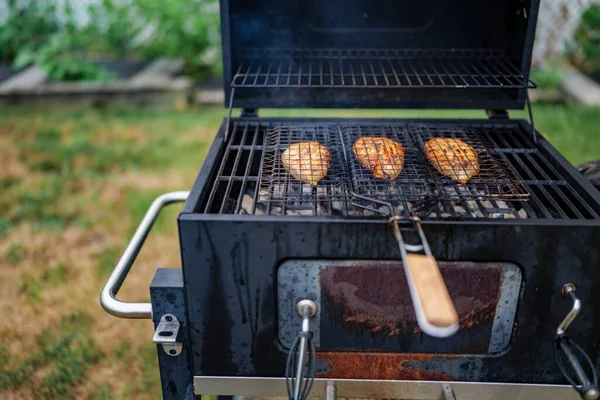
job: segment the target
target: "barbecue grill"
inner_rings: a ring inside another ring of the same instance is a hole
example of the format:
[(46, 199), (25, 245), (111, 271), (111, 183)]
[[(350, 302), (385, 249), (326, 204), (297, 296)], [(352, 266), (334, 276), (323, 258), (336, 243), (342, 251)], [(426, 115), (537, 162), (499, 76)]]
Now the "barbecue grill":
[[(241, 396), (391, 398), (416, 399), (533, 399), (598, 398), (600, 304), (594, 301), (594, 287), (599, 286), (600, 193), (535, 130), (528, 96), (530, 67), (539, 0), (371, 1), (329, 1), (220, 0), (227, 114), (190, 192), (166, 193), (154, 202), (102, 291), (101, 303), (108, 312), (123, 318), (153, 318), (164, 399), (189, 399), (203, 395)], [(178, 218), (182, 269), (158, 269), (150, 287), (151, 303), (123, 303), (115, 297), (161, 208), (173, 202), (185, 202)], [(260, 107), (486, 109), (488, 119), (468, 120), (322, 118), (260, 118)], [(432, 138), (459, 139), (476, 151), (478, 173), (462, 184), (437, 171), (424, 146)], [(402, 172), (388, 179), (377, 178), (360, 161), (352, 149), (359, 138), (387, 138), (403, 145)], [(281, 159), (292, 144), (315, 141), (328, 151), (328, 171), (316, 186), (295, 178)], [(510, 119), (507, 110), (527, 108), (529, 120)]]

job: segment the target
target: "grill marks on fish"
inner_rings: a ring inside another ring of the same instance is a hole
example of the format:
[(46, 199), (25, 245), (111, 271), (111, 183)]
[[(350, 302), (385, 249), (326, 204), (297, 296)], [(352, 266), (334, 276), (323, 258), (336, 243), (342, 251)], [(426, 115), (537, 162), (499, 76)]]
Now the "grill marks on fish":
[(301, 142), (290, 145), (283, 153), (281, 157), (283, 165), (287, 172), (291, 174), (296, 179), (314, 186), (327, 175), (329, 169), (331, 158), (330, 152), (326, 147), (315, 141), (309, 142)]
[(443, 175), (461, 184), (465, 184), (474, 176), (480, 172), (480, 168), (478, 160), (478, 153), (474, 148), (460, 139), (436, 137), (425, 143), (424, 148), (425, 156), (434, 168)]
[(373, 176), (377, 179), (396, 179), (402, 170), (404, 161), (404, 149), (402, 144), (390, 139), (382, 137), (361, 137), (353, 145), (352, 150), (357, 159), (362, 166), (372, 172)]

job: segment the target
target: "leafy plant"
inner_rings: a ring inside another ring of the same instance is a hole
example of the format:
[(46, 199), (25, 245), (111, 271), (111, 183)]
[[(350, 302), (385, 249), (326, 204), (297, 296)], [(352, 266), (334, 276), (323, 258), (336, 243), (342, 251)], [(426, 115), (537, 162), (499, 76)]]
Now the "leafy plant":
[(142, 17), (148, 24), (150, 28), (146, 33), (147, 37), (141, 44), (142, 53), (150, 57), (170, 57), (184, 60), (184, 71), (186, 75), (196, 80), (200, 80), (211, 74), (220, 74), (219, 52), (220, 43), (218, 0), (132, 0)]
[(144, 27), (143, 21), (137, 13), (137, 9), (129, 4), (124, 4), (123, 1), (115, 0), (101, 0), (100, 2), (91, 4), (88, 8), (91, 23), (83, 29), (83, 34), (92, 38), (89, 48), (90, 53), (96, 52), (101, 55), (106, 55), (121, 58), (129, 58), (133, 55), (137, 55), (138, 51), (136, 44), (136, 40), (142, 31)]
[(552, 64), (548, 64), (543, 66), (532, 69), (531, 73), (531, 77), (533, 81), (537, 84), (540, 89), (551, 90), (558, 89), (562, 79), (562, 75), (561, 70)]
[(11, 62), (15, 59), (24, 47), (36, 48), (42, 44), (48, 36), (53, 34), (59, 30), (60, 25), (56, 17), (56, 10), (54, 5), (48, 4), (33, 0), (29, 1), (7, 0), (4, 5), (6, 21), (0, 25), (0, 60)]
[(585, 72), (591, 74), (600, 74), (600, 4), (594, 4), (586, 10), (582, 16), (580, 23), (574, 34), (573, 41), (569, 46), (568, 51), (571, 61), (579, 68)]
[(108, 81), (114, 79), (113, 75), (100, 66), (86, 60), (87, 52), (93, 37), (84, 34), (74, 22), (71, 8), (68, 3), (64, 10), (67, 16), (67, 22), (61, 26), (59, 30), (51, 34), (40, 44), (25, 45), (18, 54), (14, 62), (15, 67), (19, 68), (31, 64), (35, 64), (45, 72), (50, 80), (59, 81)]

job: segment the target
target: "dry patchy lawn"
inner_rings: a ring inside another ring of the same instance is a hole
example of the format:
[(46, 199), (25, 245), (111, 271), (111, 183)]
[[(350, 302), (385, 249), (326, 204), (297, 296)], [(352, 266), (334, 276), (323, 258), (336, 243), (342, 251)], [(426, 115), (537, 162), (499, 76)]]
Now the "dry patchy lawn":
[[(151, 322), (116, 319), (102, 311), (98, 302), (99, 291), (151, 201), (162, 192), (190, 188), (223, 114), (222, 107), (186, 112), (161, 112), (138, 110), (36, 110), (26, 109), (0, 110), (0, 315), (0, 398), (13, 399), (45, 398), (140, 399), (161, 398)], [(598, 110), (569, 106), (535, 106), (537, 127), (575, 164), (600, 157), (600, 137), (597, 133), (600, 117)], [(156, 225), (123, 288), (121, 298), (132, 301), (147, 301), (149, 284), (156, 267), (179, 267), (179, 258), (175, 219), (178, 210), (170, 210)], [(448, 112), (394, 111), (377, 112), (348, 110), (332, 115), (348, 117), (454, 117), (458, 114)], [(260, 113), (264, 116), (323, 116), (332, 114), (321, 110), (287, 110)], [(483, 117), (483, 112), (466, 112), (459, 116)]]
[[(214, 110), (185, 113), (169, 112), (156, 115), (151, 112), (129, 111), (18, 110), (12, 114), (0, 116), (0, 265), (0, 351), (0, 398), (96, 398), (160, 398), (155, 349), (151, 342), (152, 326), (149, 321), (128, 321), (109, 316), (101, 309), (98, 300), (99, 291), (136, 225), (155, 196), (165, 191), (190, 189), (221, 116)], [(179, 259), (175, 220), (177, 210), (171, 210), (157, 224), (122, 290), (122, 298), (131, 301), (143, 301), (149, 298), (148, 287), (156, 267), (178, 267)]]

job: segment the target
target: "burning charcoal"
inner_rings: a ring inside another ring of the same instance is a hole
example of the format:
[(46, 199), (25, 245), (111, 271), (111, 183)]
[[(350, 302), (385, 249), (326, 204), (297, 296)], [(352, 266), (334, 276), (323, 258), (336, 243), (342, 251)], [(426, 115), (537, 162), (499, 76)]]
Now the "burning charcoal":
[(498, 208), (504, 208), (506, 209), (513, 208), (511, 207), (504, 201), (497, 201), (497, 203), (496, 203)]
[(282, 208), (278, 206), (272, 206), (270, 211), (269, 215), (281, 215), (282, 213)]
[(483, 207), (487, 209), (490, 208), (494, 208), (493, 203), (492, 205), (491, 201), (483, 201), (482, 204)]
[(311, 185), (303, 184), (301, 187), (301, 194), (304, 196), (312, 196), (313, 194), (313, 188)]
[(479, 209), (478, 205), (476, 201), (468, 201), (466, 202), (469, 209), (473, 210), (477, 210)]
[(316, 190), (317, 194), (317, 196), (321, 198), (327, 196), (328, 196), (327, 188), (323, 186), (317, 186)]
[(252, 198), (249, 194), (244, 194), (242, 201), (241, 212), (245, 213), (246, 214), (251, 214), (252, 212), (253, 203), (254, 203)]
[(332, 210), (343, 212), (344, 208), (343, 203), (342, 201), (332, 201), (331, 204)]
[(313, 212), (313, 210), (287, 210), (287, 215), (294, 216), (309, 216), (314, 215)]
[(528, 218), (528, 214), (526, 210), (524, 209), (522, 209), (518, 211), (518, 214), (520, 218), (524, 219)]
[(267, 191), (263, 189), (262, 188), (259, 192), (259, 199), (257, 199), (261, 202), (264, 202), (269, 200), (269, 196)]
[(464, 207), (460, 206), (455, 206), (454, 209), (454, 211), (458, 214), (462, 216), (467, 215), (467, 212)]
[(274, 185), (271, 187), (272, 191), (272, 197), (275, 198), (279, 198), (286, 197), (286, 186), (284, 185)]

